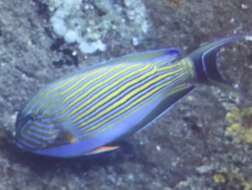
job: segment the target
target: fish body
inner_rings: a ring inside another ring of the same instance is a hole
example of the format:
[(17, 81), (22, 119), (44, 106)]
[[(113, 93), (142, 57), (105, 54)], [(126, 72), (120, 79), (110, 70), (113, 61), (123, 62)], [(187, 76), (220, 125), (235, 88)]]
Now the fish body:
[(181, 57), (179, 50), (174, 48), (132, 54), (112, 60), (98, 66), (82, 69), (48, 85), (41, 89), (26, 105), (23, 110), (19, 113), (16, 124), (16, 133), (15, 137), (17, 146), (22, 149), (36, 154), (57, 157), (73, 157), (110, 151), (118, 148), (108, 146), (130, 135), (146, 126), (152, 121), (158, 117), (179, 100), (194, 89), (194, 85), (197, 81), (202, 83), (213, 80), (219, 82), (223, 82), (216, 66), (214, 59), (219, 48), (226, 44), (238, 39), (238, 37), (233, 37), (216, 41), (200, 48), (186, 57)]

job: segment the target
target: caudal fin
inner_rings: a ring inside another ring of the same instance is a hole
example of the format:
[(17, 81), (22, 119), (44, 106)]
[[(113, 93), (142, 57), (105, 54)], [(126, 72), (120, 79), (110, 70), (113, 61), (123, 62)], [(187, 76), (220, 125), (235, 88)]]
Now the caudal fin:
[(196, 77), (198, 82), (214, 82), (226, 84), (229, 84), (229, 82), (224, 80), (220, 73), (218, 69), (217, 62), (217, 54), (220, 50), (221, 48), (240, 40), (252, 41), (252, 36), (244, 35), (234, 35), (236, 36), (232, 36), (218, 40), (215, 41), (211, 43), (204, 45), (190, 54), (189, 57), (193, 62), (195, 66), (196, 72)]

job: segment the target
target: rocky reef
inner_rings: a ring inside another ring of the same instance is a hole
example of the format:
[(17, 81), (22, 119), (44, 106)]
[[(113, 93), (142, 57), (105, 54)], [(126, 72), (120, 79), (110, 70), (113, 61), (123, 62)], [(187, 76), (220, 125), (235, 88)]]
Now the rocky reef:
[(14, 146), (12, 136), (17, 113), (31, 96), (42, 86), (82, 66), (98, 64), (104, 60), (131, 52), (168, 47), (181, 47), (186, 54), (203, 43), (214, 39), (233, 34), (248, 33), (252, 31), (252, 1), (236, 0), (223, 1), (215, 0), (203, 0), (199, 1), (187, 0), (72, 0), (33, 0), (29, 1), (9, 0), (0, 2), (0, 138), (0, 189), (16, 190), (18, 189), (35, 190), (74, 190), (87, 189), (98, 190), (125, 189), (200, 190), (220, 190), (224, 189), (233, 190), (252, 190), (252, 127), (251, 123), (252, 91), (252, 84), (251, 80), (252, 72), (252, 45), (248, 43), (241, 43), (225, 49), (220, 55), (220, 60), (229, 63), (230, 75), (236, 76), (236, 86), (239, 93), (219, 87), (200, 86), (188, 96), (178, 103), (175, 108), (153, 123), (151, 127), (129, 138), (121, 149), (113, 153), (97, 157), (79, 158), (67, 160), (39, 157), (22, 152)]

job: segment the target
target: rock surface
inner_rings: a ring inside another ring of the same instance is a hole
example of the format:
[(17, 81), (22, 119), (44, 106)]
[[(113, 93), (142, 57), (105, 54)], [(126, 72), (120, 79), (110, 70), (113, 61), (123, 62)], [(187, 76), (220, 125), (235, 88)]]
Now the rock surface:
[[(135, 189), (188, 190), (223, 189), (248, 190), (252, 189), (252, 148), (251, 139), (244, 141), (242, 134), (246, 134), (246, 129), (251, 133), (252, 124), (250, 112), (242, 111), (236, 114), (231, 110), (249, 110), (252, 105), (252, 90), (251, 45), (244, 43), (227, 50), (226, 59), (234, 69), (236, 62), (240, 63), (239, 69), (230, 70), (230, 74), (239, 76), (238, 82), (241, 93), (238, 97), (233, 97), (232, 92), (213, 87), (201, 86), (178, 104), (174, 109), (152, 124), (153, 128), (148, 129), (131, 137), (119, 151), (99, 157), (62, 160), (39, 157), (21, 152), (13, 145), (11, 137), (14, 127), (16, 113), (35, 91), (50, 81), (63, 76), (67, 73), (81, 66), (94, 64), (106, 59), (135, 51), (168, 47), (181, 47), (187, 52), (197, 47), (204, 42), (234, 33), (244, 33), (252, 31), (252, 1), (240, 0), (221, 1), (217, 0), (203, 0), (199, 1), (187, 0), (142, 0), (145, 6), (148, 22), (152, 24), (149, 33), (143, 41), (132, 43), (133, 34), (129, 32), (125, 38), (116, 38), (116, 35), (106, 39), (106, 44), (109, 48), (105, 52), (88, 55), (81, 53), (74, 44), (67, 44), (54, 33), (50, 21), (51, 13), (48, 8), (48, 1), (44, 0), (22, 1), (16, 0), (0, 1), (0, 171), (0, 189), (17, 190), (21, 189), (30, 190), (73, 190), (88, 189), (97, 190), (118, 189), (122, 190)], [(241, 132), (228, 133), (227, 131), (239, 130), (243, 128)], [(240, 126), (233, 128), (233, 121)], [(115, 31), (119, 34), (126, 31)], [(132, 2), (128, 0), (119, 3)], [(86, 3), (91, 1), (82, 1)]]

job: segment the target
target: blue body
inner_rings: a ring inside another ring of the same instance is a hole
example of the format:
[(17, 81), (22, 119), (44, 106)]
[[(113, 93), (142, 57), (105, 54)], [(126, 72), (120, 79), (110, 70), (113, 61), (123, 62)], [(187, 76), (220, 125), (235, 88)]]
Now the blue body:
[(130, 135), (146, 126), (152, 121), (158, 117), (194, 88), (193, 83), (212, 81), (223, 82), (218, 72), (215, 62), (215, 58), (217, 50), (224, 45), (238, 39), (238, 37), (233, 37), (220, 40), (209, 44), (195, 51), (187, 57), (181, 58), (180, 53), (178, 49), (165, 49), (134, 54), (122, 57), (94, 67), (79, 71), (46, 86), (37, 93), (19, 114), (16, 126), (16, 142), (17, 146), (24, 150), (37, 154), (56, 157), (72, 157), (91, 154), (101, 147), (114, 143)]

